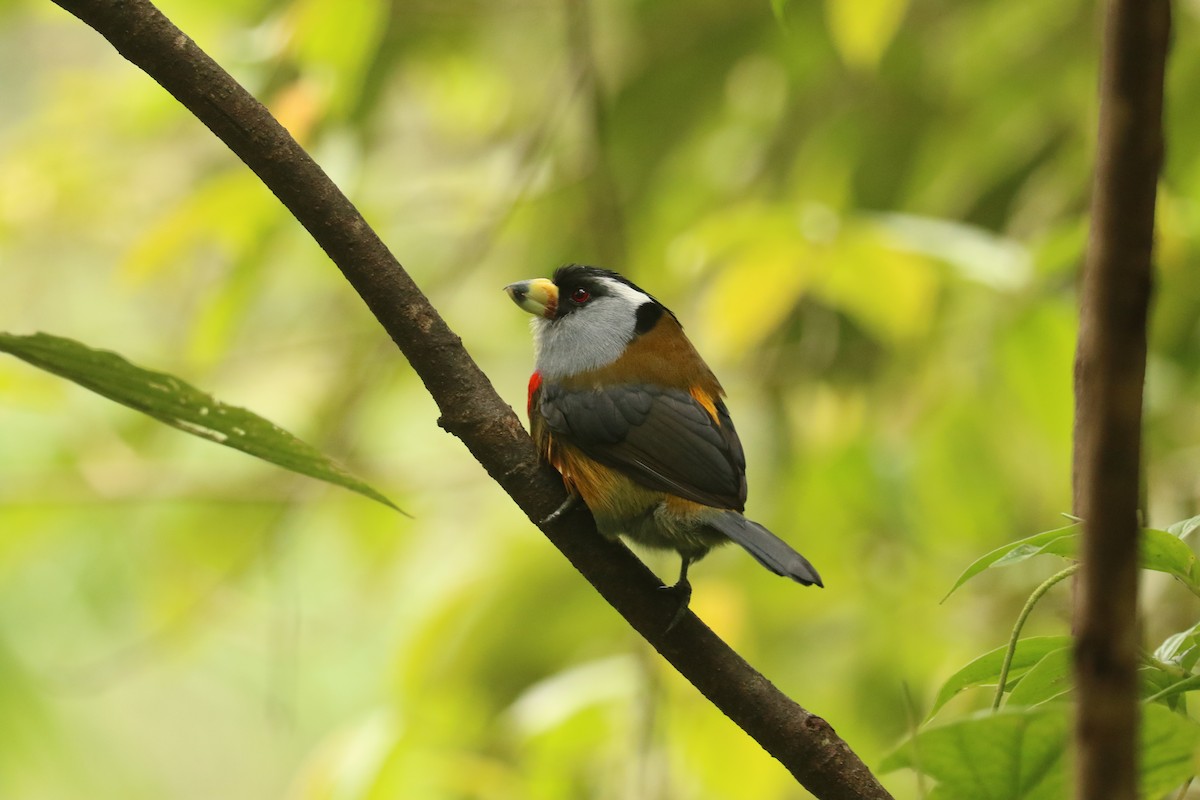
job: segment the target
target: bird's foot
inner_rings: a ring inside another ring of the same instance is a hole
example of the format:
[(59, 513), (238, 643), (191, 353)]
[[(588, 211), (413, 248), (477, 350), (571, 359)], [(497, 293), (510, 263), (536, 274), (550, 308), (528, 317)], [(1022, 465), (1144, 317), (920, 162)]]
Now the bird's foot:
[(678, 605), (663, 633), (670, 633), (684, 617), (688, 611), (692, 590), (690, 583), (685, 577), (673, 585), (659, 587), (660, 591), (673, 595), (678, 601)]
[(559, 507), (539, 523), (542, 526), (548, 525), (555, 522), (578, 505), (581, 501), (580, 496), (572, 493), (571, 492)]

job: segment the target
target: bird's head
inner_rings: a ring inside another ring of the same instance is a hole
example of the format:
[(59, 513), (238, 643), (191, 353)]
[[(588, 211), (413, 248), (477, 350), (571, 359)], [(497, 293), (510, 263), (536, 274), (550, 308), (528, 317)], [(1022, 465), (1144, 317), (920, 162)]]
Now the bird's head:
[(537, 353), (537, 370), (546, 379), (557, 379), (609, 365), (621, 357), (629, 343), (639, 335), (651, 330), (668, 310), (653, 297), (619, 274), (608, 270), (582, 265), (569, 265), (557, 269), (551, 279), (540, 278), (516, 282), (505, 287), (505, 291), (518, 306), (533, 315), (532, 325)]

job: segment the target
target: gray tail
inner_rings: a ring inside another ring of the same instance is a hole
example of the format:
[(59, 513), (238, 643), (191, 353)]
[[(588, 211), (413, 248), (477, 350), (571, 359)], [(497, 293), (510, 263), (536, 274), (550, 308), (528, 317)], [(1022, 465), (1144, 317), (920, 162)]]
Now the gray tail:
[(728, 511), (708, 523), (714, 528), (742, 547), (766, 568), (776, 574), (790, 578), (804, 585), (823, 586), (820, 576), (809, 561), (764, 527), (733, 511)]

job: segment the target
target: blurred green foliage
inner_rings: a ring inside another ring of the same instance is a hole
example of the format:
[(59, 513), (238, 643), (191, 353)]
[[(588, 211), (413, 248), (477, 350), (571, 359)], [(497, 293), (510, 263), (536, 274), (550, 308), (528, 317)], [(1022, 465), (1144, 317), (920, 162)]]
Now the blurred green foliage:
[[(1053, 565), (987, 571), (940, 606), (955, 577), (982, 553), (1052, 526), (1069, 510), (1074, 277), (1083, 247), (1093, 132), (1097, 13), (1092, 3), (904, 0), (537, 2), (178, 0), (162, 9), (270, 107), (361, 208), (517, 409), (532, 356), (526, 326), (499, 287), (576, 260), (620, 269), (672, 307), (724, 382), (749, 456), (750, 514), (793, 542), (819, 566), (829, 588), (805, 591), (770, 576), (738, 552), (716, 552), (694, 570), (695, 610), (786, 692), (826, 719), (874, 766), (925, 716), (943, 682), (979, 654), (1003, 645), (1027, 592)], [(788, 798), (804, 796), (788, 774), (658, 661), (553, 551), (455, 441), (436, 427), (433, 402), (329, 262), (264, 188), (191, 117), (91, 31), (47, 2), (3, 0), (0, 24), (0, 331), (58, 333), (163, 369), (317, 443), (416, 516), (409, 521), (372, 502), (179, 434), (9, 358), (0, 365), (0, 797), (183, 798)], [(1161, 526), (1198, 513), (1200, 285), (1189, 271), (1200, 244), (1200, 55), (1196, 6), (1179, 3), (1168, 90), (1168, 161), (1160, 195), (1159, 268), (1147, 397), (1148, 524)], [(1154, 577), (1144, 587), (1148, 641), (1192, 627), (1198, 602), (1167, 577)], [(1061, 634), (1065, 592), (1048, 595), (1026, 633)], [(989, 705), (989, 691), (968, 689), (946, 703), (957, 715)], [(918, 796), (916, 778), (904, 770), (884, 777), (899, 799)], [(646, 557), (669, 577), (673, 559)]]

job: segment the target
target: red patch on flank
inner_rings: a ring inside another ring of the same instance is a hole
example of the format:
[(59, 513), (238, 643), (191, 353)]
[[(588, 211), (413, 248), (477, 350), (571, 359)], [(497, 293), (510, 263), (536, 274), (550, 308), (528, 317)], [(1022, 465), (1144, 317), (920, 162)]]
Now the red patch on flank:
[(540, 389), (542, 382), (542, 376), (536, 371), (531, 375), (528, 386), (527, 407), (527, 415), (532, 416), (534, 395)]

